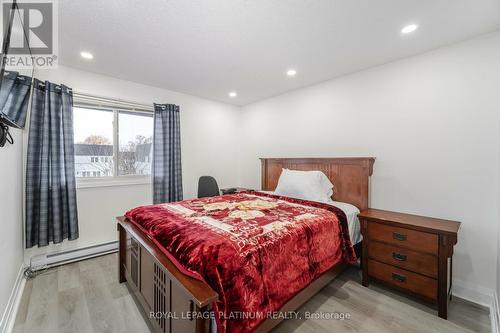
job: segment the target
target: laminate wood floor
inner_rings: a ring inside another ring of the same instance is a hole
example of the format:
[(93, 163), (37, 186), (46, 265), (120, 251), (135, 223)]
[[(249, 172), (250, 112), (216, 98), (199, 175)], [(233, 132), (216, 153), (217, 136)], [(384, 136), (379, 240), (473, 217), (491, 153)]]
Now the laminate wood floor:
[[(14, 333), (93, 332), (150, 332), (132, 297), (124, 284), (119, 284), (117, 280), (117, 255), (113, 254), (62, 266), (49, 270), (27, 281), (14, 327)], [(455, 297), (450, 304), (448, 321), (436, 317), (434, 310), (401, 294), (374, 284), (367, 288), (360, 285), (360, 271), (355, 268), (350, 268), (314, 297), (300, 309), (300, 313), (313, 312), (327, 316), (332, 313), (345, 313), (350, 315), (350, 319), (339, 320), (303, 319), (287, 320), (272, 331), (276, 333), (287, 332), (307, 333), (312, 332), (490, 332), (490, 321), (488, 309)]]

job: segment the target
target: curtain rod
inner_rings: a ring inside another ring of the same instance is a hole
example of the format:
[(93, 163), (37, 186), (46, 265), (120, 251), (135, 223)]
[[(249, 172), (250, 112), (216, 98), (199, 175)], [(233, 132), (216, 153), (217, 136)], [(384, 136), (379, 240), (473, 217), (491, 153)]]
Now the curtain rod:
[(117, 104), (134, 108), (147, 110), (153, 112), (153, 103), (149, 104), (146, 104), (128, 101), (120, 99), (94, 95), (83, 93), (73, 91), (73, 98), (83, 101), (95, 102), (100, 103), (98, 102), (104, 103)]

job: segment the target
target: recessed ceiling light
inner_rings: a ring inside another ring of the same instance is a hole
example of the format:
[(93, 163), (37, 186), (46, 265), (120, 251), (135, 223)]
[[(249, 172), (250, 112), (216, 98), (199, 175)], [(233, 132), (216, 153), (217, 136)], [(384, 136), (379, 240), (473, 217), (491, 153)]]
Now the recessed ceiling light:
[(296, 75), (297, 73), (298, 72), (294, 69), (290, 69), (286, 72), (287, 76), (292, 77)]
[(418, 29), (418, 25), (416, 24), (411, 24), (402, 28), (401, 31), (402, 34), (408, 34), (413, 32), (417, 30)]
[(80, 54), (82, 58), (86, 59), (90, 59), (89, 60), (94, 58), (94, 57), (90, 52), (82, 51)]
[(228, 94), (229, 96), (229, 97), (233, 98), (237, 97), (237, 93), (233, 91)]

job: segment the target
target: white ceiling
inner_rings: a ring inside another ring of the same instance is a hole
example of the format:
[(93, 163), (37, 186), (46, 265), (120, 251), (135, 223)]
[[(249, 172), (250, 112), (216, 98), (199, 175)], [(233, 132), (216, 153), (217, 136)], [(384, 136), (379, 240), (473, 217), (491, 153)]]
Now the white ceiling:
[[(59, 4), (60, 64), (115, 77), (238, 105), (243, 105), (294, 89), (426, 51), (500, 28), (500, 0), (268, 0), (61, 0)], [(419, 23), (419, 29), (411, 35), (401, 36), (400, 29), (408, 23)], [(94, 60), (86, 61), (78, 55), (83, 49), (94, 53)], [(285, 71), (294, 67), (299, 73), (293, 78), (286, 77)], [(228, 98), (228, 91), (238, 91), (238, 98)]]

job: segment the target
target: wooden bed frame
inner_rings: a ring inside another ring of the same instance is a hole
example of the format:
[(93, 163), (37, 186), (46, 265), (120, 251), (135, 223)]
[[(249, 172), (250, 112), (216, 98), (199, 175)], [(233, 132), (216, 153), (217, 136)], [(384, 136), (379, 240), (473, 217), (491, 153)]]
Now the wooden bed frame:
[[(208, 314), (212, 309), (212, 303), (218, 299), (218, 295), (210, 286), (203, 282), (183, 274), (153, 242), (147, 235), (124, 217), (118, 217), (119, 249), (119, 283), (126, 282), (144, 314), (152, 331), (164, 333), (210, 333), (211, 319), (207, 316), (201, 316), (198, 314)], [(325, 173), (334, 185), (334, 200), (351, 203), (361, 210), (369, 208), (369, 178), (372, 174), (374, 158), (262, 158), (262, 190), (275, 190), (282, 168), (298, 170), (319, 170)], [(287, 312), (296, 310), (336, 277), (347, 267), (344, 263), (336, 266), (315, 280), (284, 305), (279, 311)], [(254, 332), (267, 332), (280, 323), (283, 319), (266, 319)], [(187, 315), (197, 313), (191, 317)]]

